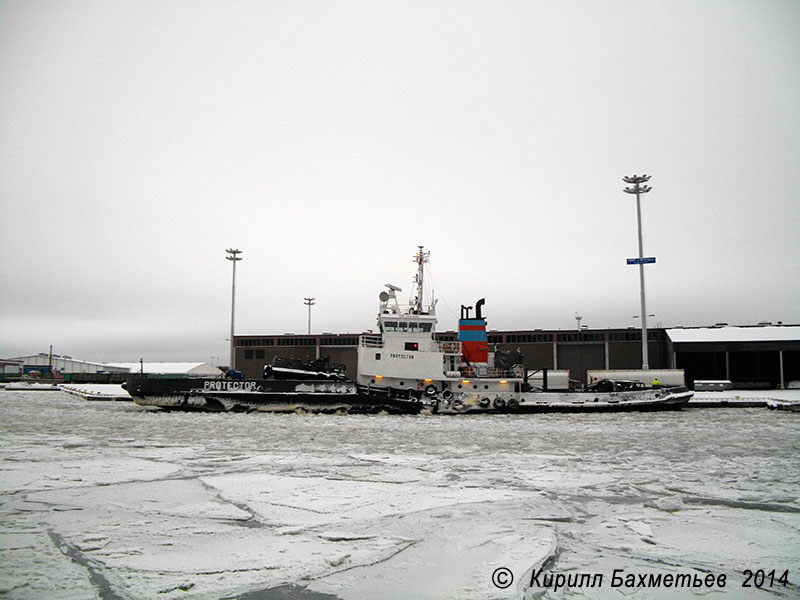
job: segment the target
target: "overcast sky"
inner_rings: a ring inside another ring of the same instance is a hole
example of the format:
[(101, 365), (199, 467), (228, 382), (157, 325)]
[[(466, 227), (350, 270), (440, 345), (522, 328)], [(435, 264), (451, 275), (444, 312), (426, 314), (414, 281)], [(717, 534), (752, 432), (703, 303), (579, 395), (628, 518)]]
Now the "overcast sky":
[(236, 333), (267, 334), (307, 331), (305, 296), (313, 296), (312, 332), (359, 332), (374, 327), (378, 292), (389, 282), (411, 292), (416, 245), (431, 249), (430, 276), (439, 300), (439, 330), (456, 328), (459, 306), (484, 297), (489, 326), (496, 329), (574, 328), (576, 311), (590, 327), (635, 327), (639, 310), (638, 268), (625, 262), (638, 254), (635, 198), (623, 192), (625, 175), (649, 173), (653, 190), (642, 199), (644, 254), (658, 259), (646, 269), (648, 310), (662, 326), (800, 321), (800, 7), (796, 0), (544, 1), (303, 1), (114, 1), (2, 0), (0, 9), (0, 357), (48, 351), (90, 360), (210, 360), (228, 355), (232, 263), (224, 259), (226, 247), (244, 251), (237, 269)]

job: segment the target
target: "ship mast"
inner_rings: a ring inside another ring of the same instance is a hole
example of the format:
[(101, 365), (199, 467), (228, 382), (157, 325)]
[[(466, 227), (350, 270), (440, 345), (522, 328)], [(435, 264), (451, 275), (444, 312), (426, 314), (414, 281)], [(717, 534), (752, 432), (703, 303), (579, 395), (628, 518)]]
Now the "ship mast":
[[(412, 313), (421, 314), (423, 311), (423, 290), (424, 264), (429, 261), (430, 251), (424, 251), (424, 246), (418, 246), (418, 252), (414, 255), (414, 260), (417, 264), (417, 273), (414, 280), (417, 289), (416, 296), (412, 302), (410, 308)], [(430, 307), (432, 310), (433, 306)]]

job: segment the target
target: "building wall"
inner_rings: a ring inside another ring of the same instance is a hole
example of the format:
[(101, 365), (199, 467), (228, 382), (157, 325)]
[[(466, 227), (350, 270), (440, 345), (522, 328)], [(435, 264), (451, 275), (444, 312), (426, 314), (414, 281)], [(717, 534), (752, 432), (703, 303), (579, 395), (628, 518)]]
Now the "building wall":
[(789, 383), (787, 382), (796, 381), (800, 382), (800, 350), (783, 351), (784, 383)]
[(287, 335), (277, 336), (236, 336), (235, 357), (235, 366), (248, 378), (262, 378), (264, 366), (271, 363), (276, 356), (308, 360), (328, 357), (331, 363), (339, 363), (344, 365), (349, 376), (355, 378), (357, 366), (357, 347), (359, 334)]
[[(779, 347), (769, 350), (764, 350), (762, 345), (749, 350), (738, 343), (735, 350), (711, 349), (687, 351), (683, 350), (676, 352), (676, 367), (684, 369), (687, 384), (692, 385), (695, 380), (731, 380), (736, 388), (772, 388), (781, 387), (792, 381), (800, 381), (800, 350), (784, 350), (782, 355)], [(781, 381), (781, 358), (783, 363), (783, 381)]]
[(569, 369), (571, 378), (585, 381), (585, 374), (588, 369), (605, 369), (605, 345), (591, 342), (589, 343), (575, 343), (559, 345), (558, 352), (558, 369)]
[[(584, 381), (588, 369), (618, 369), (641, 368), (641, 330), (619, 330), (567, 331), (493, 331), (489, 333), (490, 350), (521, 350), (524, 364), (529, 370), (550, 369), (569, 369), (571, 379)], [(349, 377), (354, 378), (356, 374), (358, 334), (286, 335), (276, 336), (236, 336), (236, 368), (250, 378), (261, 378), (264, 366), (276, 356), (310, 359), (329, 356), (332, 362), (344, 364)], [(668, 368), (666, 338), (663, 330), (651, 330), (648, 348), (650, 368)], [(457, 332), (448, 331), (437, 334), (439, 341), (457, 340)]]
[(23, 361), (7, 360), (0, 360), (0, 373), (5, 374), (21, 374), (23, 370)]
[(45, 353), (20, 357), (16, 357), (16, 360), (21, 360), (24, 364), (23, 368), (25, 372), (30, 372), (36, 370), (47, 370), (51, 366), (53, 371), (57, 371), (63, 374), (75, 373), (79, 374), (88, 373), (115, 372), (127, 372), (127, 369), (118, 368), (110, 365), (74, 359), (72, 357)]
[[(684, 368), (686, 383), (691, 386), (696, 379), (729, 379), (741, 387), (780, 387), (780, 353), (783, 349), (783, 382), (800, 381), (800, 341), (790, 341), (752, 344), (737, 342), (718, 344), (687, 343), (671, 344), (664, 329), (648, 330), (648, 362), (651, 369)], [(567, 369), (572, 380), (586, 382), (586, 371), (592, 369), (640, 369), (642, 365), (641, 329), (621, 329), (570, 331), (492, 331), (488, 334), (490, 349), (519, 350), (523, 353), (523, 363), (529, 370), (550, 369)], [(332, 362), (344, 364), (349, 378), (356, 376), (358, 334), (321, 334), (316, 335), (236, 336), (236, 367), (250, 378), (261, 378), (265, 364), (270, 363), (275, 356), (296, 357), (306, 359), (329, 356)], [(457, 339), (457, 333), (450, 331), (436, 334), (440, 341)]]

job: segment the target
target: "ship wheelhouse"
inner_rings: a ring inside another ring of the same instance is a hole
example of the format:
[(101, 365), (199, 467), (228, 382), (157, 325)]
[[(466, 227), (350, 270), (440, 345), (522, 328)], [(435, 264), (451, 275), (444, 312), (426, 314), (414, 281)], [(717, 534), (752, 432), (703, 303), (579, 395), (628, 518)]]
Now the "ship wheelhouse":
[(469, 311), (473, 307), (462, 307), (462, 317), (459, 323), (459, 341), (437, 341), (435, 337), (437, 319), (435, 313), (436, 299), (426, 305), (422, 302), (424, 265), (430, 255), (421, 248), (414, 258), (419, 270), (415, 278), (416, 295), (406, 307), (397, 302), (397, 293), (403, 290), (389, 283), (379, 297), (378, 332), (361, 335), (358, 351), (358, 383), (369, 387), (409, 390), (429, 390), (432, 383), (437, 389), (473, 387), (465, 378), (480, 378), (482, 389), (494, 388), (489, 379), (507, 378), (495, 383), (507, 390), (509, 374), (489, 367), (490, 357), (486, 335), (486, 322), (481, 315), (482, 299), (476, 305), (476, 315), (470, 319)]
[(411, 389), (421, 389), (433, 381), (442, 380), (444, 359), (441, 346), (434, 339), (437, 320), (435, 312), (436, 304), (435, 299), (425, 305), (423, 298), (424, 265), (428, 260), (430, 254), (420, 247), (414, 258), (418, 270), (415, 279), (415, 296), (407, 306), (400, 306), (396, 295), (403, 290), (389, 283), (379, 296), (378, 325), (378, 334), (365, 334), (361, 336), (358, 351), (358, 382), (363, 385)]
[(380, 302), (378, 310), (378, 332), (361, 335), (358, 350), (358, 384), (381, 389), (390, 388), (396, 390), (425, 390), (431, 394), (431, 384), (436, 390), (453, 389), (475, 389), (504, 391), (509, 389), (509, 379), (518, 379), (522, 374), (489, 367), (494, 357), (490, 354), (486, 330), (486, 322), (481, 313), (483, 298), (475, 304), (475, 316), (469, 316), (473, 307), (462, 306), (459, 324), (459, 341), (436, 341), (436, 299), (426, 305), (422, 302), (424, 270), (429, 255), (421, 246), (414, 257), (417, 267), (415, 296), (407, 306), (401, 306), (397, 300), (397, 292), (403, 292), (399, 287), (388, 283), (379, 296)]

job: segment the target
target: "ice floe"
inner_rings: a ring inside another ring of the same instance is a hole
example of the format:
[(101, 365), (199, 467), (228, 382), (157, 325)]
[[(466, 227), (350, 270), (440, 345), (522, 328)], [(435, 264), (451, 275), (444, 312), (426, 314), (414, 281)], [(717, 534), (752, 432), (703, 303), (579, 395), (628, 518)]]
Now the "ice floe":
[[(615, 597), (675, 597), (675, 590), (610, 589), (613, 570), (658, 575), (685, 573), (726, 575), (732, 586), (722, 593), (741, 592), (744, 569), (793, 569), (800, 563), (800, 460), (797, 453), (800, 425), (796, 415), (760, 409), (703, 409), (651, 415), (551, 415), (477, 418), (166, 413), (123, 403), (90, 403), (62, 394), (0, 391), (0, 451), (2, 458), (0, 517), (0, 596), (11, 598), (246, 598), (269, 597), (265, 591), (332, 599)], [(603, 574), (603, 585), (593, 589), (544, 590), (530, 584), (535, 573)], [(773, 597), (770, 590), (750, 589), (747, 597)], [(792, 574), (786, 596), (799, 594)], [(683, 590), (680, 596), (705, 595), (707, 590)]]

